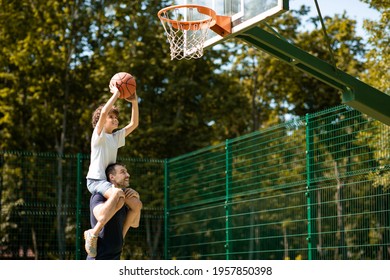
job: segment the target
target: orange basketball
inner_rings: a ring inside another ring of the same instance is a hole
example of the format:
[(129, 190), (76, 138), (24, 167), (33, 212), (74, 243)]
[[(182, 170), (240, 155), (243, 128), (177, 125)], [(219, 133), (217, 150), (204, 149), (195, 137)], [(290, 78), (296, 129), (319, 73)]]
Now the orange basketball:
[(130, 74), (126, 72), (118, 72), (120, 73), (116, 73), (111, 79), (109, 84), (116, 85), (120, 92), (120, 94), (119, 98), (125, 99), (126, 98), (132, 97), (136, 92), (136, 82), (134, 77)]

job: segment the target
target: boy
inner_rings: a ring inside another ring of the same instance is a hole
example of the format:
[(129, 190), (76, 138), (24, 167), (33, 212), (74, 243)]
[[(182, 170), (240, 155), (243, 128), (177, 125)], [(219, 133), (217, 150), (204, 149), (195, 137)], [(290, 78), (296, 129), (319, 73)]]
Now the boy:
[(110, 85), (110, 92), (113, 94), (104, 106), (99, 106), (95, 111), (92, 118), (92, 125), (94, 129), (91, 142), (91, 160), (87, 177), (87, 186), (91, 194), (99, 193), (107, 199), (106, 203), (111, 206), (106, 208), (99, 218), (94, 228), (84, 232), (85, 244), (85, 248), (89, 256), (95, 257), (97, 252), (97, 241), (98, 235), (102, 228), (111, 218), (115, 213), (117, 209), (117, 205), (123, 204), (123, 201), (132, 209), (131, 200), (127, 197), (122, 189), (114, 188), (111, 183), (107, 181), (105, 170), (108, 165), (116, 162), (117, 150), (121, 147), (125, 145), (125, 137), (129, 135), (138, 125), (139, 121), (138, 102), (136, 93), (131, 99), (125, 99), (132, 103), (132, 113), (130, 122), (123, 128), (114, 132), (118, 127), (119, 123), (118, 118), (119, 112), (114, 104), (121, 94), (115, 85)]

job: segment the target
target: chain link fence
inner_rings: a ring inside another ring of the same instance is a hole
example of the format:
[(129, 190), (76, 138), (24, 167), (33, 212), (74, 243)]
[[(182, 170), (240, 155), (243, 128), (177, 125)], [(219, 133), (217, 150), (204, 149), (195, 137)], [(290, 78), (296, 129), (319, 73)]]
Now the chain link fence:
[[(1, 199), (0, 210), (0, 259), (86, 259), (86, 254), (84, 248), (83, 231), (90, 228), (89, 217), (89, 202), (90, 194), (86, 187), (85, 176), (87, 172), (89, 163), (89, 156), (80, 154), (76, 155), (62, 155), (41, 153), (15, 152), (2, 151), (0, 155), (0, 195)], [(164, 224), (163, 197), (164, 191), (163, 187), (164, 165), (162, 160), (145, 160), (129, 158), (119, 158), (119, 161), (125, 164), (131, 176), (131, 186), (139, 192), (144, 205), (140, 227), (136, 229), (131, 228), (126, 238), (122, 257), (126, 259), (163, 259)]]
[(168, 175), (166, 186), (166, 254), (168, 258), (179, 259), (265, 259), (269, 260), (298, 259), (390, 259), (390, 130), (388, 126), (368, 118), (357, 111), (345, 106), (334, 108), (291, 121), (188, 154), (167, 160)]
[[(139, 229), (130, 229), (126, 238), (122, 259), (257, 259), (277, 260), (286, 259), (390, 259), (390, 128), (346, 106), (339, 106), (237, 138), (174, 158), (163, 160), (119, 158), (131, 173), (131, 186), (139, 192), (144, 205)], [(0, 259), (86, 259), (82, 232), (89, 227), (89, 194), (86, 187), (85, 179), (90, 157), (82, 154), (72, 155), (1, 151), (0, 156)]]

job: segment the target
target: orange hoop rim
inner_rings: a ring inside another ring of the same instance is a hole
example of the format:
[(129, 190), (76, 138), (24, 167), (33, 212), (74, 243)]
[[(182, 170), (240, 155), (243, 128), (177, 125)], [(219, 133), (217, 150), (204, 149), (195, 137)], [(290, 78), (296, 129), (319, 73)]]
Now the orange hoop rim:
[[(214, 26), (216, 24), (217, 18), (216, 12), (212, 9), (204, 6), (199, 5), (187, 4), (185, 5), (175, 5), (164, 8), (160, 10), (157, 14), (161, 21), (164, 21), (170, 23), (171, 25), (176, 27), (179, 24), (184, 27), (185, 26), (190, 26), (189, 30), (190, 29), (195, 30), (200, 29), (191, 26), (198, 26), (210, 22), (210, 27)], [(195, 8), (197, 9), (199, 13), (210, 16), (210, 19), (199, 20), (193, 21), (187, 21), (173, 20), (163, 16), (162, 14), (168, 11), (176, 9), (180, 9), (181, 8)]]

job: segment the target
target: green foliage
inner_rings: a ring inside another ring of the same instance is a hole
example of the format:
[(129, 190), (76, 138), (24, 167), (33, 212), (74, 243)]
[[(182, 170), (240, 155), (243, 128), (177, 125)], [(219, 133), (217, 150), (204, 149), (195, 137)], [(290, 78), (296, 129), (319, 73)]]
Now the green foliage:
[[(364, 26), (368, 33), (370, 34), (368, 42), (371, 46), (366, 55), (366, 61), (365, 68), (368, 70), (361, 73), (361, 77), (363, 81), (377, 88), (387, 94), (390, 94), (390, 24), (390, 3), (385, 1), (364, 1), (381, 12), (381, 17), (379, 21), (373, 21), (367, 20), (364, 22)], [(379, 168), (371, 174), (371, 177), (374, 181), (374, 186), (388, 190), (390, 189), (390, 174), (385, 167), (390, 165), (390, 155), (380, 152), (375, 154), (375, 159), (377, 160)], [(388, 131), (379, 130), (377, 124), (371, 131), (367, 132), (370, 138), (369, 145), (375, 150), (380, 145), (388, 146), (390, 142)]]
[[(156, 15), (160, 8), (170, 5), (171, 1), (150, 1), (127, 2), (108, 1), (46, 1), (24, 2), (20, 5), (10, 2), (4, 3), (1, 8), (0, 51), (0, 123), (2, 134), (1, 148), (64, 152), (89, 152), (89, 142), (92, 129), (90, 122), (91, 115), (96, 107), (109, 98), (108, 81), (115, 72), (124, 71), (132, 73), (137, 79), (137, 88), (140, 104), (140, 125), (130, 138), (131, 144), (122, 149), (121, 154), (128, 156), (162, 158), (171, 157), (272, 125), (284, 120), (289, 115), (302, 115), (340, 104), (340, 95), (336, 90), (258, 50), (234, 40), (210, 50), (206, 50), (203, 58), (191, 61), (170, 61), (168, 44), (162, 27)], [(365, 50), (360, 38), (355, 33), (355, 22), (342, 15), (325, 21), (332, 46), (337, 67), (352, 75), (367, 72), (374, 76), (381, 66), (366, 72), (361, 60)], [(299, 11), (291, 11), (269, 23), (279, 30), (280, 34), (301, 48), (329, 62), (331, 57), (317, 18), (309, 19), (317, 25), (312, 31), (300, 32), (300, 28), (305, 24), (301, 19), (309, 11), (304, 7)], [(129, 119), (130, 105), (120, 100), (117, 104), (121, 109), (121, 120), (124, 125)], [(375, 51), (382, 51), (382, 56), (387, 58), (385, 42)], [(377, 53), (372, 53), (370, 57), (377, 57)]]
[[(341, 103), (340, 93), (335, 89), (308, 75), (303, 73), (273, 57), (256, 49), (252, 46), (242, 45), (236, 41), (238, 50), (234, 58), (233, 70), (242, 86), (242, 95), (246, 95), (248, 99), (248, 107), (252, 112), (246, 123), (252, 126), (252, 132), (263, 126), (268, 126), (279, 122), (289, 114), (300, 116), (337, 105)], [(356, 35), (355, 27), (356, 21), (348, 19), (345, 15), (325, 19), (325, 23), (331, 44), (332, 54), (327, 46), (325, 35), (320, 27), (318, 18), (309, 18), (309, 22), (315, 23), (314, 29), (305, 32), (299, 31), (306, 23), (301, 21), (301, 17), (307, 15), (307, 10), (303, 6), (300, 11), (293, 11), (272, 21), (272, 27), (278, 31), (281, 36), (303, 50), (329, 63), (334, 59), (336, 67), (352, 75), (356, 76), (364, 70), (363, 65), (359, 58), (363, 56), (365, 50), (361, 38)], [(271, 32), (269, 24), (260, 26)]]

